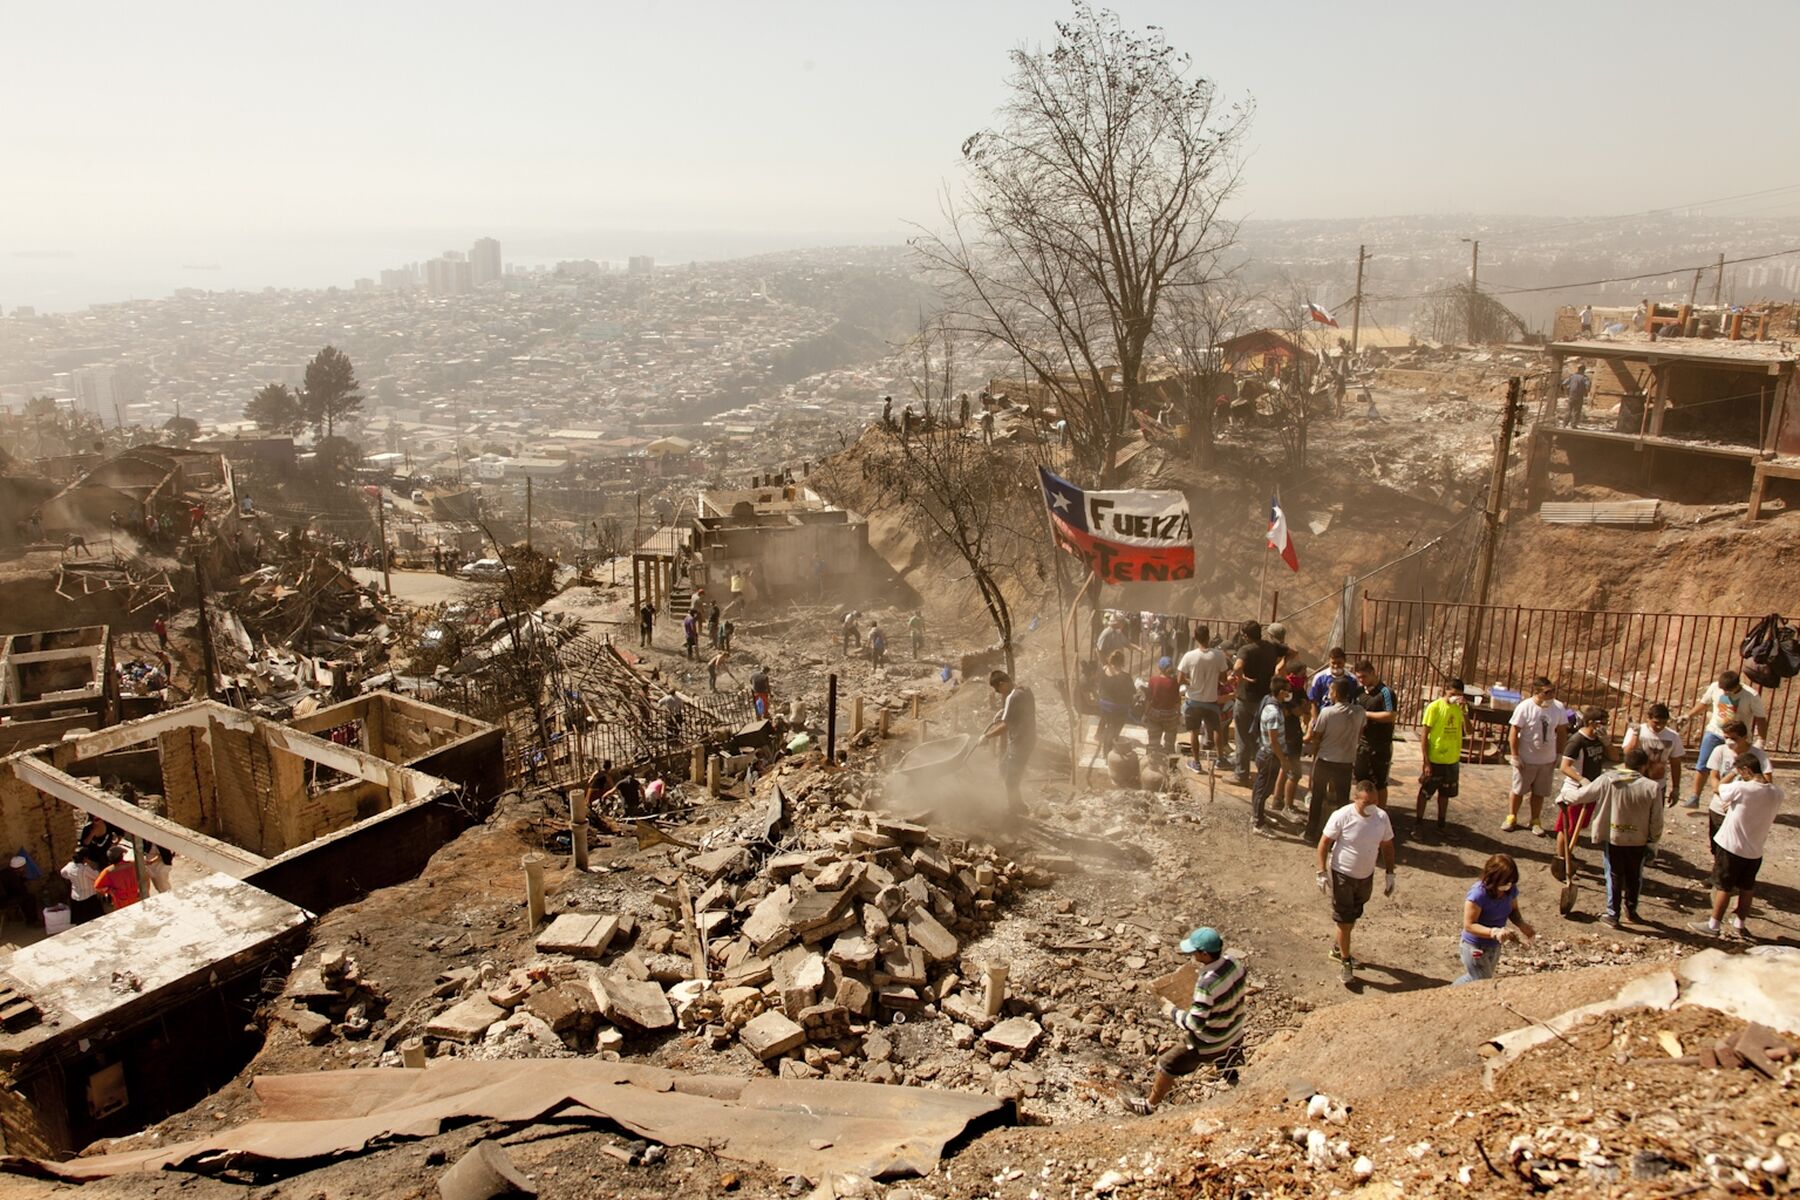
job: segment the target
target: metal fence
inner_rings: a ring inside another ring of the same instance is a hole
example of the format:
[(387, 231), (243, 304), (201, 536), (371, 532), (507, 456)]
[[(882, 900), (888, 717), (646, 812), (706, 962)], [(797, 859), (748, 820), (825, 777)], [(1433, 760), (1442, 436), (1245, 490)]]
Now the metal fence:
[[(1528, 691), (1531, 679), (1542, 674), (1555, 682), (1565, 705), (1601, 705), (1626, 719), (1638, 719), (1651, 703), (1666, 702), (1677, 717), (1692, 706), (1721, 670), (1739, 668), (1741, 641), (1761, 616), (1558, 610), (1377, 598), (1364, 593), (1360, 609), (1356, 655), (1372, 660), (1394, 691), (1402, 723), (1413, 722), (1444, 681), (1460, 674), (1470, 686)], [(1763, 692), (1769, 719), (1764, 745), (1773, 753), (1790, 754), (1800, 750), (1800, 685)]]

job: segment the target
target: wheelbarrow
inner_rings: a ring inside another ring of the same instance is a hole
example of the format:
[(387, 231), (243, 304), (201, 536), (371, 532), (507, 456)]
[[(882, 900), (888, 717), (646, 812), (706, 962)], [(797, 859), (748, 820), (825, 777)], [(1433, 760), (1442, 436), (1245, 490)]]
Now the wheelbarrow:
[(906, 752), (892, 771), (891, 784), (894, 792), (914, 798), (929, 796), (929, 789), (960, 772), (982, 739), (967, 733), (922, 743)]

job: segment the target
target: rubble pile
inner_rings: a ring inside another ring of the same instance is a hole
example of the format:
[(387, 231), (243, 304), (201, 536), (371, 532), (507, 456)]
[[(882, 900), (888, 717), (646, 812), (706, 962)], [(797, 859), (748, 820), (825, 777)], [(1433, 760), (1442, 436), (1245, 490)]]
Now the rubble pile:
[(275, 1011), (276, 1018), (291, 1027), (307, 1042), (318, 1043), (333, 1035), (352, 1040), (365, 1039), (384, 1014), (389, 1000), (380, 987), (362, 975), (355, 959), (339, 948), (322, 952), (315, 967), (297, 969), (290, 977)]
[(228, 603), (252, 638), (276, 644), (317, 640), (331, 644), (352, 645), (379, 625), (385, 616), (372, 596), (341, 563), (322, 553), (315, 553), (261, 567), (237, 579)]
[(656, 874), (655, 917), (573, 910), (557, 914), (535, 939), (533, 959), (507, 972), (485, 964), (451, 1006), (423, 1024), (436, 1053), (483, 1057), (649, 1052), (668, 1035), (687, 1034), (693, 1044), (743, 1057), (793, 1078), (833, 1077), (895, 1083), (901, 1076), (893, 1041), (880, 1027), (936, 1018), (945, 1021), (957, 1046), (1010, 1060), (1027, 1058), (1047, 1036), (1034, 1004), (1006, 994), (1006, 967), (964, 961), (963, 950), (1019, 888), (1048, 885), (1053, 876), (1041, 867), (1006, 860), (991, 848), (933, 835), (925, 826), (880, 813), (842, 811), (856, 799), (842, 785), (812, 788), (805, 803), (794, 804), (773, 787), (776, 814), (765, 823), (757, 815), (714, 834), (678, 867)]

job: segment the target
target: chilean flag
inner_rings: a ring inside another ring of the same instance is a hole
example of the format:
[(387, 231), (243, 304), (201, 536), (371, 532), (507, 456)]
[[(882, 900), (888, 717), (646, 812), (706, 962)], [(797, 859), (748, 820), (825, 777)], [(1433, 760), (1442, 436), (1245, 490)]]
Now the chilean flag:
[(1315, 323), (1335, 328), (1339, 327), (1339, 323), (1328, 311), (1312, 302), (1308, 302), (1306, 309), (1306, 316)]
[(1271, 513), (1268, 534), (1268, 546), (1277, 551), (1284, 562), (1294, 571), (1298, 572), (1298, 560), (1284, 511), (1277, 497), (1271, 499)]

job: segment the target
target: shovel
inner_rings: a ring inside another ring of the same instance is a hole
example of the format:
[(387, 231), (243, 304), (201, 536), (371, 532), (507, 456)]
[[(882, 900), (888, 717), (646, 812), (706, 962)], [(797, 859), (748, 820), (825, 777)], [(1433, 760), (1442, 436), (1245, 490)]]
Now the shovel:
[(1578, 886), (1572, 868), (1572, 847), (1575, 835), (1572, 829), (1564, 841), (1563, 864), (1563, 880), (1558, 899), (1559, 912), (1563, 915), (1567, 915), (1575, 909), (1578, 895)]

